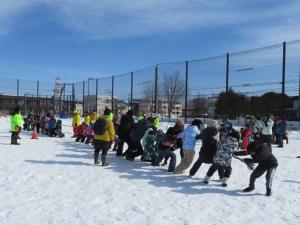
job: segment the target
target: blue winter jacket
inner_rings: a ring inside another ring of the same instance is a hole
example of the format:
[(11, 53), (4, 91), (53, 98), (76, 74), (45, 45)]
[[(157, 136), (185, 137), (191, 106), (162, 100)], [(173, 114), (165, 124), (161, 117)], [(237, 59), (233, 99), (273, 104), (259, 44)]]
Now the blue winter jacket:
[(186, 150), (191, 150), (195, 151), (196, 149), (195, 150), (196, 145), (197, 137), (200, 133), (200, 132), (197, 126), (194, 126), (190, 125), (184, 130), (183, 137), (183, 149)]
[(278, 135), (284, 136), (286, 132), (287, 128), (287, 124), (286, 121), (281, 121), (278, 125), (276, 131)]
[(51, 129), (55, 129), (56, 127), (56, 122), (52, 120), (50, 120), (49, 123), (48, 128)]

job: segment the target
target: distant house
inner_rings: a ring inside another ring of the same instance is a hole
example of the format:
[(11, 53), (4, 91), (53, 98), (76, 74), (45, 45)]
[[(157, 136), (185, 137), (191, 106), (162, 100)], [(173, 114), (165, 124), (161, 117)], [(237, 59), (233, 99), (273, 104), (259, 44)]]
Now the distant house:
[[(84, 111), (88, 111), (90, 112), (94, 110), (98, 110), (96, 111), (101, 114), (104, 112), (105, 108), (109, 108), (112, 109), (112, 99), (110, 95), (97, 95), (97, 102), (96, 99), (96, 95), (90, 95), (84, 97)], [(129, 108), (129, 104), (126, 102), (122, 100), (119, 100), (117, 97), (113, 99), (114, 105), (113, 104), (114, 114), (123, 114), (127, 112)]]
[[(155, 106), (153, 101), (148, 101), (145, 99), (141, 99), (139, 100), (138, 101), (138, 112), (141, 113), (152, 113), (156, 110), (154, 108)], [(157, 100), (157, 113), (160, 114), (161, 117), (168, 117), (168, 113), (169, 105), (166, 100), (159, 100), (161, 99)], [(172, 108), (171, 113), (171, 118), (182, 117), (183, 115), (183, 107), (182, 103), (178, 102), (176, 102)]]

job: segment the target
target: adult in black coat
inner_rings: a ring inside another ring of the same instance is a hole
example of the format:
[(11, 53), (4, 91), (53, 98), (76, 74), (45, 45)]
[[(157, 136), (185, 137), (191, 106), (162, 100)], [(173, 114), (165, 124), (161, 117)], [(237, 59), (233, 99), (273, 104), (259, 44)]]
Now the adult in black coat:
[(203, 163), (212, 164), (213, 162), (213, 158), (217, 150), (219, 138), (219, 135), (217, 127), (217, 121), (214, 120), (210, 120), (207, 128), (203, 130), (199, 137), (202, 141), (202, 145), (199, 153), (199, 157), (197, 161), (194, 164), (189, 173), (190, 177), (194, 176), (202, 164)]
[(141, 119), (140, 119), (134, 127), (134, 128), (131, 134), (131, 140), (132, 144), (130, 149), (128, 150), (126, 155), (126, 159), (130, 160), (134, 160), (134, 158), (139, 156), (143, 154), (143, 148), (141, 144), (141, 140), (143, 137), (145, 133), (151, 126), (151, 122), (147, 119), (144, 117)]
[(116, 155), (118, 156), (122, 156), (123, 152), (123, 147), (125, 142), (128, 146), (128, 150), (132, 144), (131, 141), (130, 135), (133, 130), (134, 126), (133, 111), (131, 110), (129, 110), (126, 114), (121, 117), (120, 123), (117, 134), (119, 139), (119, 142)]
[[(242, 191), (247, 192), (254, 191), (255, 187), (255, 183), (256, 179), (263, 175), (266, 171), (266, 195), (271, 197), (272, 180), (277, 167), (278, 167), (278, 162), (276, 158), (272, 153), (271, 147), (266, 143), (261, 144), (257, 142), (253, 142), (248, 145), (247, 151), (251, 156), (251, 158), (248, 158), (244, 159), (245, 164), (246, 163), (258, 163), (258, 165), (254, 170), (250, 176), (250, 178), (249, 187), (248, 187)], [(245, 154), (244, 150), (243, 153), (239, 152), (234, 153), (234, 155), (241, 155)]]

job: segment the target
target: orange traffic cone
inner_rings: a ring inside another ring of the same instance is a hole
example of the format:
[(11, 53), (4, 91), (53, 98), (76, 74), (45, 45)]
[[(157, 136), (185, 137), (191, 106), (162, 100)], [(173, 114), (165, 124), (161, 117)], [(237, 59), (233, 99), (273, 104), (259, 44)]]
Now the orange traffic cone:
[(32, 138), (30, 139), (38, 139), (38, 135), (36, 126), (35, 124), (34, 130), (32, 134)]

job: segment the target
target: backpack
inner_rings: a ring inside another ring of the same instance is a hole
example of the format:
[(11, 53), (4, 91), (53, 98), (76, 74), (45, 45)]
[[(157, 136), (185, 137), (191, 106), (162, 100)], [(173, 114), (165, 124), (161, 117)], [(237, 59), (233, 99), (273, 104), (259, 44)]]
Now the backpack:
[(94, 127), (94, 134), (97, 135), (103, 135), (105, 133), (106, 129), (106, 123), (107, 123), (105, 119), (104, 118), (100, 118), (102, 119), (99, 119), (95, 122)]

